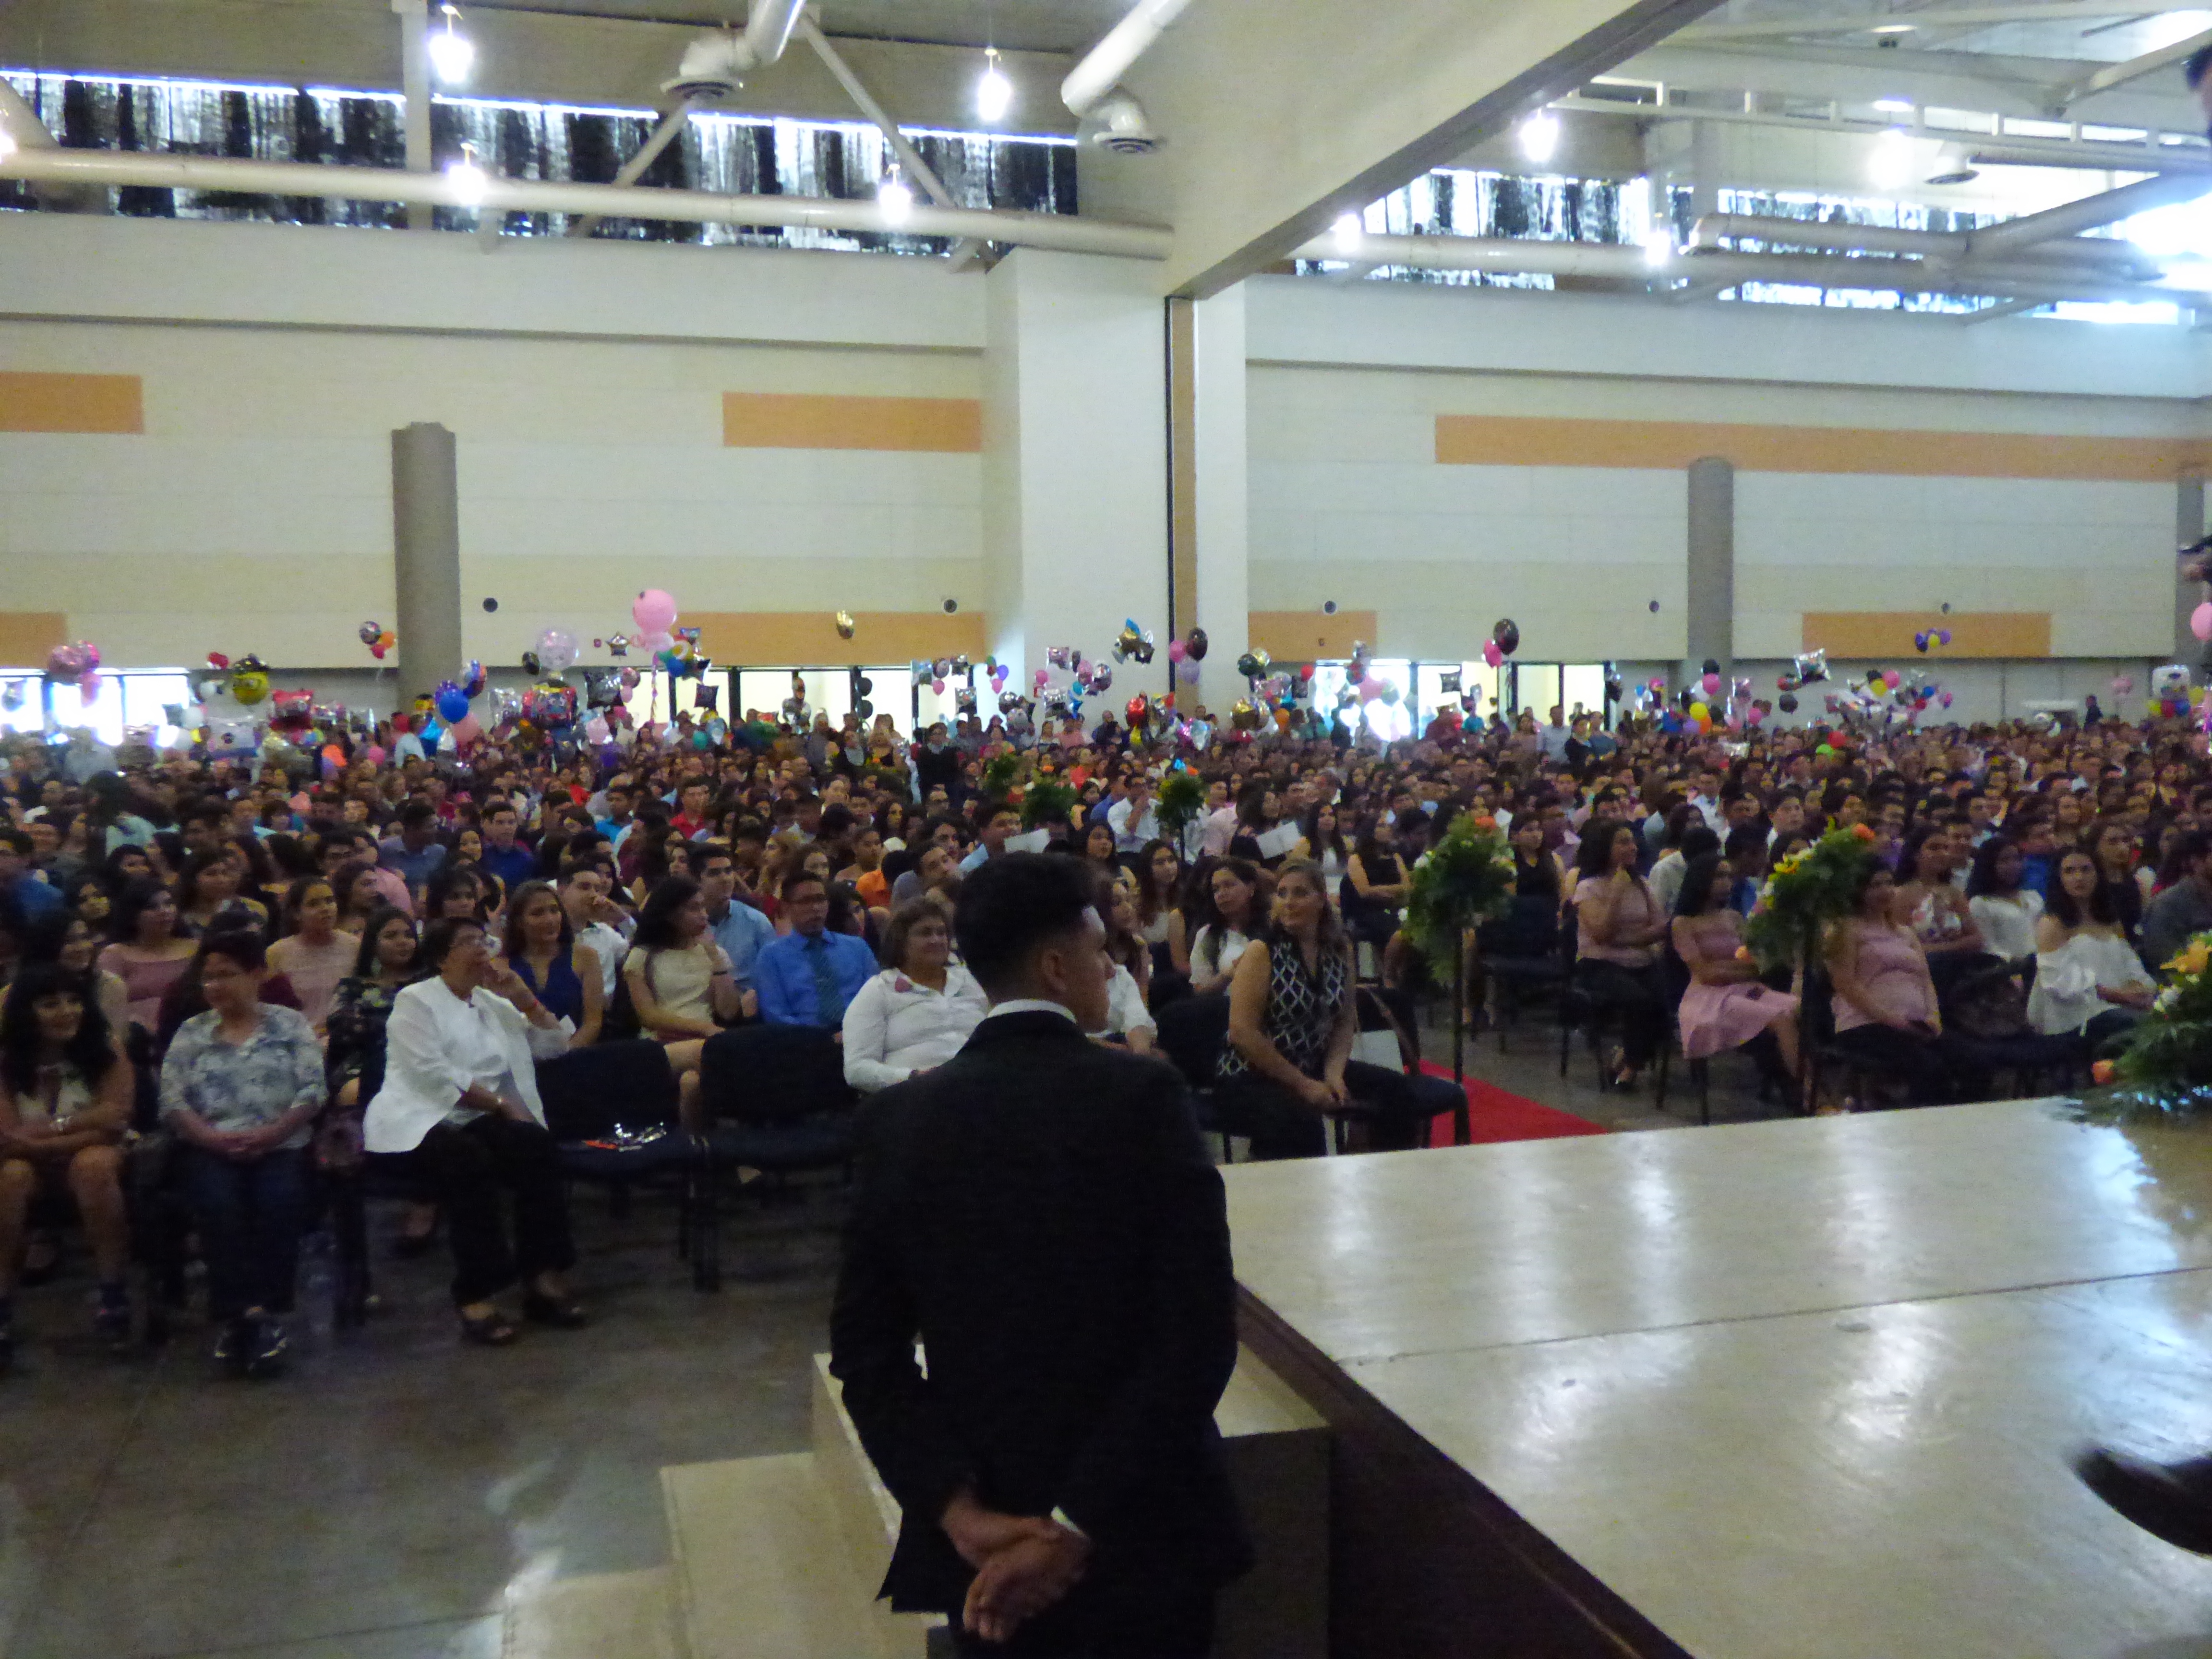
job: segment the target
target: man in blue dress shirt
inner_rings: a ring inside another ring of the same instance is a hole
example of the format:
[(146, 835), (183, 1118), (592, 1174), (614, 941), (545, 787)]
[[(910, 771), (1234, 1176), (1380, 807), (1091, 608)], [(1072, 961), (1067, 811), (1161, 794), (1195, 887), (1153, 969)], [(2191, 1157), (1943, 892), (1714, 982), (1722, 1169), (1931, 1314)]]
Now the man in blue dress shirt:
[(764, 946), (754, 961), (754, 977), (762, 1018), (770, 1024), (809, 1026), (837, 1031), (852, 999), (878, 969), (875, 957), (860, 938), (825, 930), (830, 901), (826, 884), (817, 877), (807, 876), (787, 882), (782, 899), (793, 930)]
[(703, 843), (695, 855), (700, 888), (707, 908), (710, 933), (731, 959), (733, 979), (738, 988), (748, 1018), (757, 1013), (756, 970), (759, 953), (776, 938), (774, 926), (762, 912), (735, 896), (737, 875), (731, 849), (719, 842)]

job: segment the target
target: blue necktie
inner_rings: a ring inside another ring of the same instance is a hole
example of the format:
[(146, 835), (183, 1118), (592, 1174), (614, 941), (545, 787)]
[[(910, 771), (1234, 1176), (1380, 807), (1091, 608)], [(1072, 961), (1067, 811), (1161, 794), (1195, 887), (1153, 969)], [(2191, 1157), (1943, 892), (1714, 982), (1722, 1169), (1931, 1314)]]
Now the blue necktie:
[(817, 1024), (827, 1026), (836, 1023), (838, 992), (837, 981), (823, 937), (818, 935), (808, 944), (808, 952), (817, 997)]

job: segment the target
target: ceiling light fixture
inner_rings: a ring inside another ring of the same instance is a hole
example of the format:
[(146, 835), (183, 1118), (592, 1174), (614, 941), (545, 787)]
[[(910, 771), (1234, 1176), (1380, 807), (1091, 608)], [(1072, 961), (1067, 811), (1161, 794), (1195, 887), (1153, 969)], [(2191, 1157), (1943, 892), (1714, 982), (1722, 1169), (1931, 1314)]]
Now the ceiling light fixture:
[(1893, 114), (1911, 114), (1916, 107), (1910, 100), (1895, 97), (1884, 97), (1874, 100), (1872, 107), (1880, 112)]
[(1643, 246), (1646, 264), (1655, 268), (1665, 267), (1673, 258), (1676, 252), (1674, 234), (1671, 228), (1662, 226), (1653, 228), (1644, 239)]
[(1348, 257), (1356, 253), (1360, 246), (1364, 234), (1364, 222), (1358, 213), (1346, 212), (1334, 221), (1332, 229), (1332, 236), (1337, 250)]
[(975, 88), (975, 107), (979, 118), (988, 125), (994, 125), (1004, 118), (1011, 107), (1014, 94), (1014, 85), (1000, 67), (1000, 53), (994, 48), (986, 50), (986, 66)]
[(1917, 24), (1904, 22), (1893, 22), (1874, 26), (1870, 32), (1878, 36), (1899, 36), (1917, 31)]
[(1558, 116), (1549, 110), (1541, 110), (1522, 123), (1518, 134), (1521, 149), (1528, 160), (1540, 165), (1548, 163), (1556, 153), (1561, 133), (1561, 125)]
[(887, 222), (894, 226), (903, 225), (911, 216), (915, 204), (912, 191), (903, 181), (897, 167), (894, 166), (879, 184), (876, 198)]
[(3, 128), (0, 128), (0, 159), (4, 159), (14, 154), (17, 148), (17, 143), (13, 136)]
[(449, 3), (441, 6), (444, 21), (444, 29), (429, 33), (425, 44), (433, 70), (439, 81), (448, 87), (465, 85), (472, 71), (477, 50), (471, 40), (457, 31), (458, 7)]
[(1875, 141), (1869, 165), (1869, 173), (1875, 185), (1885, 190), (1897, 190), (1911, 182), (1915, 175), (1913, 143), (1911, 134), (1902, 128), (1893, 127), (1886, 130)]
[(471, 208), (480, 207), (487, 197), (490, 180), (477, 161), (474, 144), (464, 142), (461, 159), (447, 167), (447, 176), (454, 191), (458, 205)]

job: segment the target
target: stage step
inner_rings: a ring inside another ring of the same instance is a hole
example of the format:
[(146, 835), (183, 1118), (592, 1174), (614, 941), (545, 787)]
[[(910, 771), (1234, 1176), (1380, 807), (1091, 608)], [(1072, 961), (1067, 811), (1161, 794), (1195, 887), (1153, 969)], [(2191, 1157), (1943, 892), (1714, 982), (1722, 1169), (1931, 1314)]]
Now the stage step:
[[(1323, 1659), (1327, 1652), (1328, 1440), (1324, 1422), (1251, 1353), (1240, 1346), (1237, 1368), (1216, 1413), (1232, 1477), (1261, 1564), (1225, 1593), (1221, 1602), (1217, 1659)], [(813, 1432), (817, 1471), (832, 1501), (860, 1576), (872, 1587), (879, 1583), (897, 1536), (901, 1512), (861, 1448), (824, 1354), (815, 1358)], [(885, 1613), (884, 1617), (915, 1632), (902, 1652), (921, 1654), (922, 1620)]]
[(674, 1561), (679, 1627), (689, 1645), (689, 1659), (908, 1659), (921, 1649), (897, 1645), (872, 1608), (876, 1583), (861, 1577), (847, 1547), (835, 1506), (811, 1452), (669, 1468), (661, 1472)]
[(501, 1659), (687, 1659), (677, 1630), (674, 1572), (670, 1567), (551, 1580), (514, 1596), (504, 1617)]

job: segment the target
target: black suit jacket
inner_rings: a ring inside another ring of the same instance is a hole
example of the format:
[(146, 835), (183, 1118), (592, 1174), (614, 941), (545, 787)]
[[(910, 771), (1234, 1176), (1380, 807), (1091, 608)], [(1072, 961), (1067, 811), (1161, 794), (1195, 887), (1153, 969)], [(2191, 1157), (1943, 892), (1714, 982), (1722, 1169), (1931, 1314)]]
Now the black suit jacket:
[(1085, 1602), (1186, 1602), (1247, 1568), (1250, 1556), (1212, 1416), (1236, 1363), (1234, 1285), (1223, 1186), (1203, 1147), (1183, 1081), (1168, 1065), (1089, 1042), (1066, 1018), (1041, 1011), (988, 1018), (952, 1061), (873, 1097), (863, 1112), (859, 1182), (833, 1313), (832, 1367), (863, 1443), (905, 1514), (884, 1591), (898, 1608), (957, 1610), (972, 1576), (937, 1522), (945, 1504), (965, 1484), (994, 1510), (1042, 1516), (1059, 1508), (1092, 1540)]

